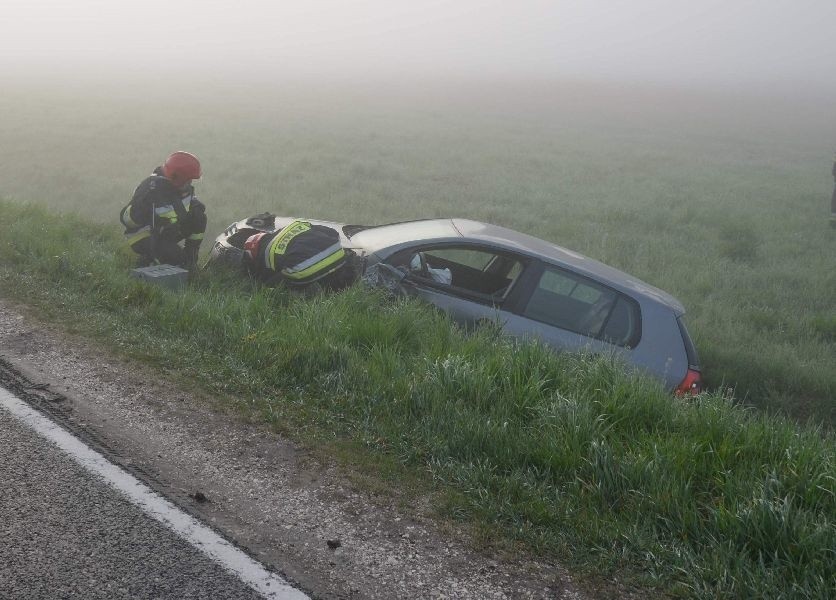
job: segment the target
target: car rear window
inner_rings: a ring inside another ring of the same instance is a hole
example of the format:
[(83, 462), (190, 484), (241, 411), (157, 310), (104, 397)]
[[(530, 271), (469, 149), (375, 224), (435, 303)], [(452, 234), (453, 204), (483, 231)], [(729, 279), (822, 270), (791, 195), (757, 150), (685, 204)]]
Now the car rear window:
[(552, 267), (546, 267), (541, 276), (523, 312), (523, 316), (557, 327), (606, 341), (619, 346), (635, 346), (640, 336), (641, 328), (639, 307), (634, 301), (607, 287), (575, 274)]

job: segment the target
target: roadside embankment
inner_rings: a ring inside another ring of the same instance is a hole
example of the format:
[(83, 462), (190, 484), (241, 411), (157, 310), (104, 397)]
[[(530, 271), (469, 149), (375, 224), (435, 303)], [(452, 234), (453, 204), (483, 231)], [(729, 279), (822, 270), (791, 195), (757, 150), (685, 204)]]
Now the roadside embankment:
[(466, 335), (435, 311), (411, 301), (393, 301), (359, 286), (338, 294), (306, 299), (220, 275), (200, 277), (184, 294), (174, 294), (130, 280), (116, 236), (80, 220), (53, 217), (41, 210), (0, 203), (0, 294), (28, 304), (68, 330), (99, 341), (120, 356), (141, 361), (213, 394), (223, 403), (307, 445), (372, 474), (384, 485), (414, 485), (439, 498), (439, 514), (471, 525), (480, 540), (497, 547), (521, 547), (534, 554), (564, 560), (583, 573), (599, 572), (644, 587), (692, 597), (832, 597), (836, 557), (836, 449), (833, 434), (738, 406), (730, 398), (710, 393), (687, 399), (673, 399), (653, 382), (625, 375), (611, 360), (555, 354), (535, 344), (517, 344), (486, 330)]

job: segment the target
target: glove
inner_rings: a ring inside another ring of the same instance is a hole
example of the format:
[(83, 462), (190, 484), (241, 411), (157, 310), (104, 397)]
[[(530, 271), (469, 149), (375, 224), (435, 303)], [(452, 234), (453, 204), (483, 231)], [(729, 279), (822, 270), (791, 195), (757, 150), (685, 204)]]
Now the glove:
[(183, 238), (179, 224), (167, 222), (158, 227), (156, 235), (160, 239), (177, 242)]

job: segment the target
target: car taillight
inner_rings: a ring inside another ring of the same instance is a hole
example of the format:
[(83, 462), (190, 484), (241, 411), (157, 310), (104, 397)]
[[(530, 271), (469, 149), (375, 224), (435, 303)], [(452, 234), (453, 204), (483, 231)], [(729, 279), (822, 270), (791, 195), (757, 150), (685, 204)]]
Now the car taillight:
[(674, 392), (676, 396), (682, 396), (687, 394), (694, 395), (701, 393), (702, 389), (702, 384), (701, 373), (697, 370), (689, 368), (684, 378)]

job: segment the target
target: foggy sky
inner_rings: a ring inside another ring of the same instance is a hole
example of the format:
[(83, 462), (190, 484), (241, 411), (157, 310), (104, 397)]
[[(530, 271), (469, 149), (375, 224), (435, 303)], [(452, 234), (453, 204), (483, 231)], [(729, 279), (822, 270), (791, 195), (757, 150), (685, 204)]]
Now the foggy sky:
[(286, 75), (360, 77), (366, 76), (587, 78), (696, 84), (707, 82), (742, 84), (775, 82), (836, 90), (836, 0), (233, 0), (0, 0), (0, 73), (25, 72), (29, 74), (83, 70), (117, 71), (127, 76), (158, 71), (188, 79), (234, 73), (271, 77)]

